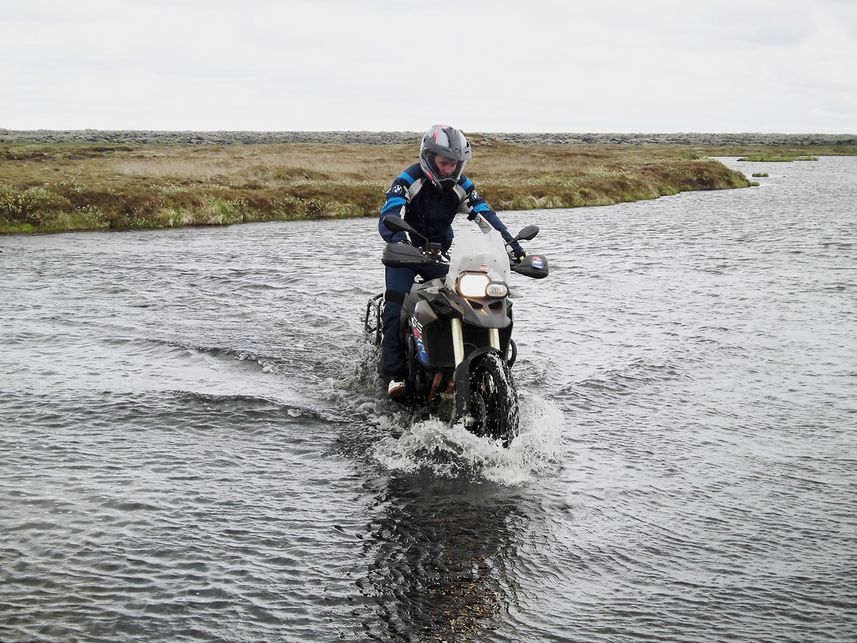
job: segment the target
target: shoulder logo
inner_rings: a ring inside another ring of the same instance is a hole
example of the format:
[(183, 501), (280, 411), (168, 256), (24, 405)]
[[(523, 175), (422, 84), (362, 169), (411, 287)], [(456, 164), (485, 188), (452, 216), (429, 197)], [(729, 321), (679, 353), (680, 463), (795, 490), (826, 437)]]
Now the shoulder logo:
[(475, 188), (474, 188), (470, 196), (471, 200), (474, 201), (480, 199), (481, 197)]
[(393, 194), (401, 194), (405, 191), (402, 185), (397, 183), (397, 184), (393, 185), (390, 191)]

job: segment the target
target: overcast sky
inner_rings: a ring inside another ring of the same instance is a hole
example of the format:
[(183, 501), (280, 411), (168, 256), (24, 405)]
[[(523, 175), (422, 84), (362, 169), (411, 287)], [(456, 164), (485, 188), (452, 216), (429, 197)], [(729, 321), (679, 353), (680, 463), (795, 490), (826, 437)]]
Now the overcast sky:
[(470, 131), (857, 133), (857, 0), (602, 0), (577, 2), (553, 0), (240, 0), (0, 0), (0, 129), (319, 130), (422, 130), (439, 121)]

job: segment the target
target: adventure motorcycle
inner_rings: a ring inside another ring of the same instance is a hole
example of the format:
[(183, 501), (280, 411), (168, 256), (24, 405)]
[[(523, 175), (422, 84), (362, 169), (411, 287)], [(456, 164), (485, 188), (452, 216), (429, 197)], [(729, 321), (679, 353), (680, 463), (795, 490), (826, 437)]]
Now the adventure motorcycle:
[[(549, 273), (547, 258), (542, 255), (525, 256), (519, 263), (508, 253), (501, 235), (480, 215), (474, 214), (476, 226), (457, 234), (451, 260), (441, 252), (440, 244), (432, 244), (398, 216), (387, 215), (382, 222), (391, 231), (407, 231), (411, 238), (422, 240), (423, 248), (403, 242), (387, 243), (382, 256), (384, 266), (417, 268), (421, 266), (449, 264), (446, 278), (415, 283), (403, 302), (400, 331), (406, 351), (408, 404), (420, 407), (450, 423), (463, 418), (466, 428), (477, 435), (501, 439), (506, 447), (518, 432), (518, 399), (510, 369), (515, 362), (517, 350), (512, 334), (512, 297), (518, 296), (509, 290), (510, 271), (536, 279), (545, 278)], [(364, 319), (364, 333), (367, 341), (379, 346), (382, 338), (383, 294), (378, 294), (367, 303)], [(530, 225), (521, 230), (515, 240), (531, 240), (539, 232), (538, 226)]]

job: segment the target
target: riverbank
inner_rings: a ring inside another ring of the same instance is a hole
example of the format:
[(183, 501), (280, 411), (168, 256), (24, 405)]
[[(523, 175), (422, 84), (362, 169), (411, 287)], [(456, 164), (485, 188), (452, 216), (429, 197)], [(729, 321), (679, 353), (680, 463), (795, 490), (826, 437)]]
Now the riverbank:
[[(221, 225), (257, 221), (376, 216), (391, 178), (415, 161), (418, 137), (410, 133), (279, 133), (281, 138), (299, 134), (307, 140), (288, 142), (242, 142), (256, 136), (267, 141), (266, 133), (245, 133), (251, 138), (240, 138), (236, 133), (44, 132), (16, 133), (0, 129), (0, 233), (181, 227), (191, 225)], [(745, 176), (707, 157), (765, 151), (752, 143), (740, 149), (722, 146), (652, 143), (579, 143), (509, 142), (513, 137), (554, 135), (473, 135), (475, 155), (467, 170), (489, 202), (497, 211), (602, 205), (660, 197), (684, 191), (737, 188), (752, 185)], [(833, 140), (815, 140), (820, 146), (799, 147), (800, 154), (855, 153), (857, 145)], [(172, 143), (156, 142), (170, 134)]]

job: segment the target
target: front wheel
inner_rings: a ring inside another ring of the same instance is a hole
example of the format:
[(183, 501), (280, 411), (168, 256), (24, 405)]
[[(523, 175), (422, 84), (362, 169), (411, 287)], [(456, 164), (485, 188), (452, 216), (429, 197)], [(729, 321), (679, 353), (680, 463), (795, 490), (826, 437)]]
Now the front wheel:
[(517, 394), (508, 364), (498, 355), (491, 352), (478, 359), (471, 369), (470, 382), (470, 409), (471, 419), (470, 430), (477, 435), (503, 440), (504, 446), (508, 446), (517, 434), (519, 421)]

